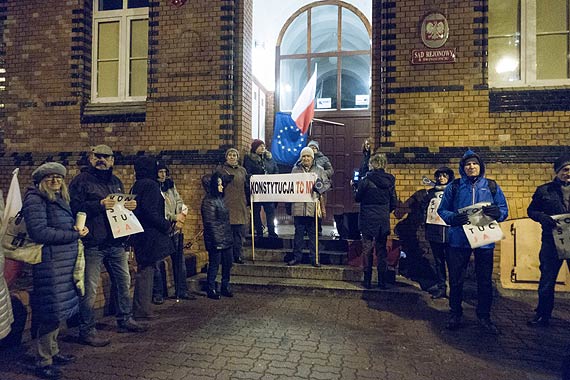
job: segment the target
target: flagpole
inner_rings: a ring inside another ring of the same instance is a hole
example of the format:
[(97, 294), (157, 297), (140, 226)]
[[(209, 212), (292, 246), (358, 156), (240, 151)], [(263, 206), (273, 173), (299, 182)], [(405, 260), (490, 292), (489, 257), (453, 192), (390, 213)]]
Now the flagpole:
[(316, 240), (315, 249), (315, 262), (318, 266), (319, 262), (319, 249), (318, 228), (318, 221), (319, 217), (318, 216), (320, 209), (320, 198), (317, 198), (317, 200), (315, 203), (315, 238), (316, 236), (315, 242)]
[(314, 121), (317, 121), (333, 125), (344, 126), (346, 125), (343, 123), (334, 122), (322, 119), (316, 118), (311, 119)]

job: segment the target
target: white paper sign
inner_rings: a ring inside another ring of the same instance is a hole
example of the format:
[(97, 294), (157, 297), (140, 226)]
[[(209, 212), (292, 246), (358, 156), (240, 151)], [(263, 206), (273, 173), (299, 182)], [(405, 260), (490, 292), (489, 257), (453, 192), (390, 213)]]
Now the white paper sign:
[(254, 202), (314, 202), (318, 199), (313, 193), (313, 187), (317, 177), (315, 173), (294, 173), (290, 174), (256, 175), (251, 176), (250, 185), (252, 198)]
[(435, 192), (435, 195), (430, 201), (427, 211), (426, 223), (429, 224), (443, 225), (445, 226), (447, 225), (443, 219), (441, 218), (437, 212), (437, 210), (441, 202), (443, 195), (444, 191)]
[(553, 219), (557, 221), (557, 226), (553, 230), (554, 240), (559, 259), (570, 259), (570, 214), (561, 214), (552, 216)]
[(355, 105), (358, 106), (368, 106), (369, 104), (369, 95), (367, 94), (365, 95), (355, 95)]
[(330, 98), (317, 98), (317, 109), (330, 109), (332, 105), (332, 99)]
[(125, 201), (134, 200), (137, 195), (127, 194), (110, 194), (109, 198), (117, 200), (115, 206), (111, 209), (106, 210), (107, 215), (114, 238), (118, 238), (142, 232), (144, 232), (144, 229), (132, 211), (127, 210), (124, 206)]
[(469, 215), (469, 222), (465, 225), (463, 225), (463, 229), (470, 244), (471, 248), (476, 248), (499, 241), (505, 238), (505, 237), (497, 221), (484, 214), (483, 215), (482, 206), (489, 206), (490, 202), (481, 202), (474, 205), (463, 208), (458, 210), (460, 213), (465, 212)]

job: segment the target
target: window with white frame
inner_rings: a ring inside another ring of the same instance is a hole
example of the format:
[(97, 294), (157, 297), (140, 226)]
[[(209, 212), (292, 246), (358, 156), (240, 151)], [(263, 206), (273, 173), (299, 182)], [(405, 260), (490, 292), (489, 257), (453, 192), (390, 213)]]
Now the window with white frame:
[(493, 87), (539, 86), (570, 85), (570, 51), (569, 0), (489, 0), (488, 63), (489, 85)]
[(148, 0), (95, 0), (94, 4), (93, 23), (93, 58), (92, 81), (92, 102), (109, 102), (142, 101), (146, 99), (147, 89), (148, 28)]

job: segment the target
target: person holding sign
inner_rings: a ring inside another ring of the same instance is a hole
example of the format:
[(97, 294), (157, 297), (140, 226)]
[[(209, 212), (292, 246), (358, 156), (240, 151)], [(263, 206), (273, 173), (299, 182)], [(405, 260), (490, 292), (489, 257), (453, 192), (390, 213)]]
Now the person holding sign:
[(22, 210), (30, 238), (35, 242), (43, 245), (41, 262), (33, 266), (33, 289), (31, 301), (34, 321), (38, 323), (37, 351), (39, 359), (35, 372), (39, 377), (51, 379), (59, 378), (61, 371), (56, 365), (62, 365), (74, 362), (75, 356), (62, 354), (58, 346), (59, 324), (73, 316), (79, 311), (79, 301), (73, 274), (78, 254), (78, 241), (89, 234), (89, 229), (75, 227), (75, 218), (69, 205), (69, 193), (64, 181), (67, 169), (59, 163), (49, 162), (38, 167), (32, 174), (34, 185), (28, 189), (24, 198)]
[(428, 194), (424, 200), (424, 208), (426, 211), (425, 236), (430, 245), (434, 260), (434, 267), (438, 282), (435, 287), (437, 289), (431, 293), (433, 299), (445, 298), (447, 289), (446, 260), (448, 225), (442, 220), (437, 211), (446, 186), (454, 180), (454, 173), (452, 169), (444, 166), (436, 170), (434, 174), (435, 186), (428, 190)]
[(478, 300), (476, 311), (480, 327), (490, 334), (499, 335), (500, 331), (490, 318), (493, 293), (492, 282), (493, 258), (495, 244), (491, 241), (487, 244), (472, 248), (466, 234), (466, 227), (470, 222), (470, 218), (467, 212), (462, 212), (461, 209), (469, 208), (478, 203), (486, 202), (490, 205), (482, 207), (482, 214), (494, 221), (500, 222), (506, 219), (508, 215), (508, 209), (504, 193), (495, 181), (485, 178), (485, 166), (481, 158), (471, 150), (467, 150), (460, 161), (459, 168), (461, 178), (453, 181), (446, 187), (437, 212), (450, 227), (448, 233), (449, 249), (447, 259), (449, 274), (450, 291), (449, 295), (450, 315), (446, 328), (454, 330), (462, 326), (462, 315), (463, 285), (467, 267), (472, 253), (474, 253)]
[[(111, 210), (119, 202), (110, 194), (121, 194), (125, 193), (123, 184), (119, 178), (113, 174), (114, 154), (111, 148), (106, 145), (97, 145), (91, 149), (88, 159), (90, 165), (70, 182), (70, 203), (73, 213), (83, 212), (87, 215), (86, 224), (91, 233), (83, 239), (85, 250), (85, 294), (80, 303), (80, 313), (79, 342), (96, 347), (105, 346), (111, 342), (107, 339), (98, 336), (95, 327), (95, 319), (94, 308), (102, 264), (104, 263), (110, 274), (112, 285), (116, 291), (116, 316), (119, 332), (144, 332), (146, 328), (138, 324), (131, 316), (131, 302), (129, 291), (131, 281), (128, 263), (128, 255), (123, 246), (125, 238), (115, 239), (107, 215), (107, 210)], [(136, 208), (136, 200), (124, 201), (124, 207), (131, 212)]]
[(373, 254), (374, 246), (376, 249), (378, 277), (378, 287), (382, 289), (386, 288), (387, 259), (387, 239), (390, 233), (390, 213), (395, 210), (398, 201), (395, 189), (395, 177), (384, 170), (388, 160), (385, 154), (375, 153), (369, 160), (369, 170), (364, 178), (358, 182), (355, 192), (355, 200), (360, 203), (359, 226), (362, 237), (363, 271), (364, 277), (363, 286), (368, 289), (372, 287), (371, 282), (372, 276)]
[(570, 270), (570, 262), (569, 257), (561, 254), (565, 247), (557, 247), (557, 242), (564, 244), (558, 237), (562, 235), (567, 228), (561, 227), (565, 224), (562, 220), (559, 225), (553, 216), (570, 214), (570, 155), (563, 155), (554, 162), (554, 168), (555, 176), (554, 180), (538, 187), (533, 195), (532, 200), (527, 210), (528, 216), (542, 225), (542, 243), (539, 255), (541, 274), (538, 289), (538, 304), (534, 318), (526, 323), (532, 327), (545, 327), (549, 325), (554, 303), (555, 283), (564, 259)]
[[(312, 265), (316, 267), (320, 266), (316, 260), (316, 237), (315, 216), (318, 215), (316, 202), (294, 202), (291, 207), (291, 213), (294, 218), (295, 234), (294, 232), (293, 252), (294, 258), (288, 261), (286, 265), (293, 266), (302, 262), (302, 250), (304, 246), (304, 233), (307, 232), (308, 238)], [(301, 150), (299, 163), (293, 167), (292, 173), (315, 173), (317, 177), (316, 181), (311, 191), (317, 201), (321, 194), (330, 189), (330, 182), (323, 168), (317, 165), (314, 161), (314, 152), (310, 147), (306, 147)]]

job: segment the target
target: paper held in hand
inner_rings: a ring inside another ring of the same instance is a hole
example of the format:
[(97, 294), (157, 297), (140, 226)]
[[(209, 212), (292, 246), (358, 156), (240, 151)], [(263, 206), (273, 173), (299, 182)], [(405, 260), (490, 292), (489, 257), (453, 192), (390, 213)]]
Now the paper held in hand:
[(557, 226), (553, 230), (554, 241), (559, 259), (570, 259), (570, 214), (561, 214), (552, 216), (553, 219), (557, 221)]
[(117, 200), (115, 206), (111, 209), (107, 209), (106, 212), (114, 238), (122, 237), (142, 232), (144, 231), (142, 226), (132, 211), (127, 210), (124, 205), (125, 201), (134, 200), (137, 195), (127, 194), (110, 194), (109, 198)]
[(482, 202), (457, 210), (461, 213), (466, 212), (469, 217), (469, 222), (465, 225), (463, 225), (463, 229), (470, 244), (471, 248), (476, 248), (499, 241), (505, 238), (505, 237), (497, 221), (484, 214), (482, 210), (482, 207), (491, 205), (489, 202)]
[(442, 225), (446, 226), (447, 225), (439, 215), (437, 212), (443, 196), (444, 191), (439, 191), (434, 194), (435, 196), (431, 199), (427, 210), (426, 221), (427, 224), (431, 224)]

